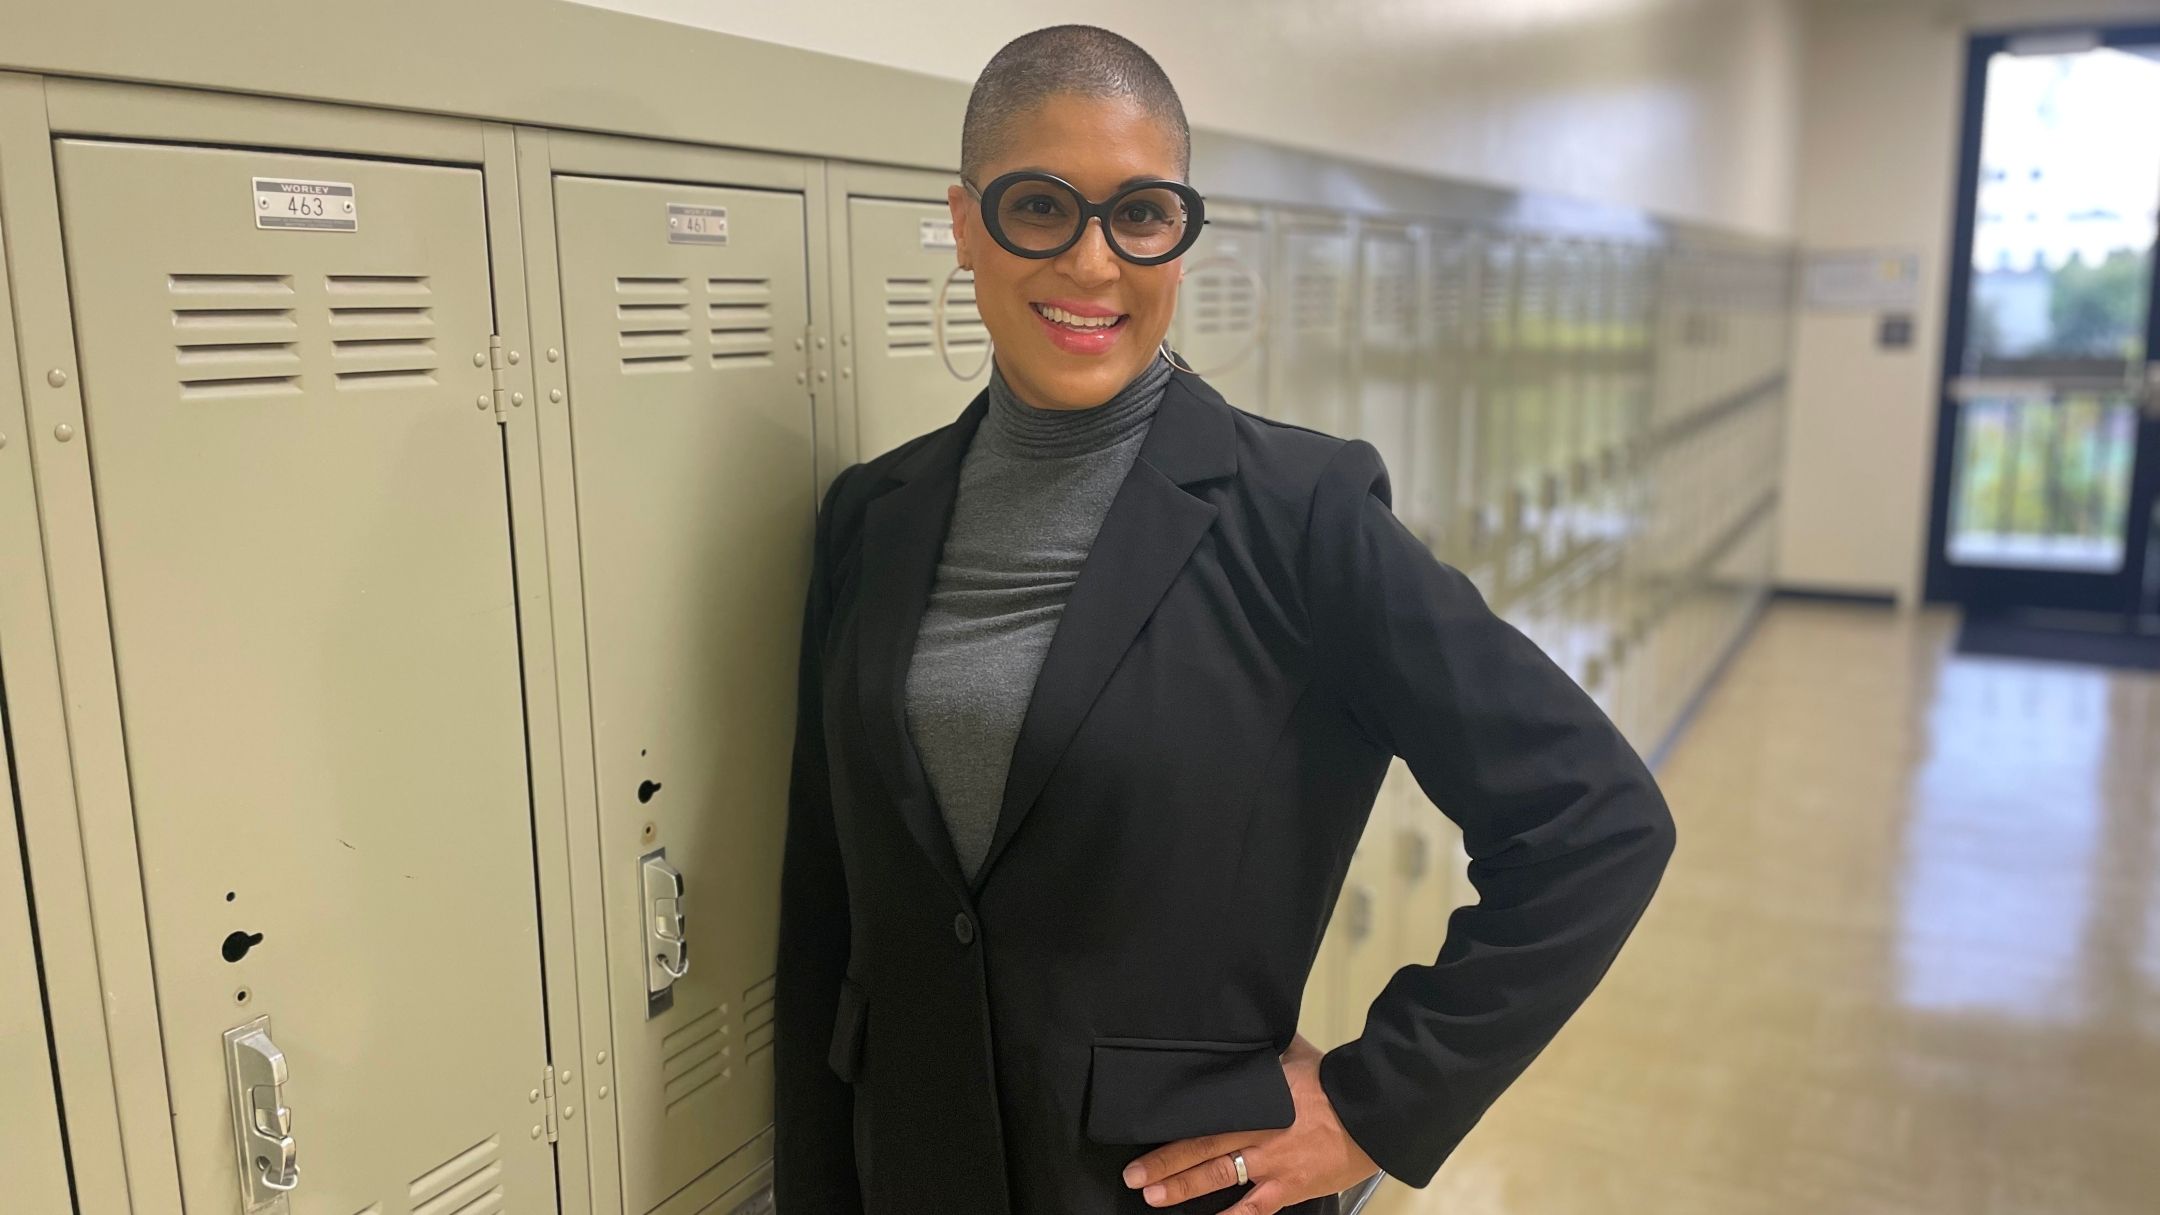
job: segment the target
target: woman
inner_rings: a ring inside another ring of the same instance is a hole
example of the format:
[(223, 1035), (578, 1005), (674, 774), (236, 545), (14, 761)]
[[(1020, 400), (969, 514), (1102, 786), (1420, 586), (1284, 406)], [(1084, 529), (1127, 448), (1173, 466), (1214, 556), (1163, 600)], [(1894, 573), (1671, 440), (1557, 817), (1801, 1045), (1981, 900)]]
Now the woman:
[[(1087, 1215), (1154, 1210), (1316, 1215), (1376, 1169), (1419, 1187), (1598, 982), (1651, 896), (1673, 844), (1673, 825), (1651, 775), (1592, 701), (1397, 523), (1374, 448), (1236, 411), (1199, 377), (1172, 369), (1162, 345), (1204, 203), (1186, 184), (1190, 137), (1177, 95), (1149, 55), (1094, 27), (1059, 25), (1001, 49), (974, 88), (963, 129), (963, 182), (949, 194), (958, 251), (995, 349), (992, 381), (953, 423), (839, 475), (823, 501), (804, 628), (797, 741), (783, 881), (777, 1020), (777, 1207), (786, 1215)], [(1439, 958), (1400, 970), (1372, 1006), (1362, 1036), (1323, 1055), (1295, 1032), (1306, 977), (1392, 755), (1463, 829), (1481, 902), (1456, 914)]]

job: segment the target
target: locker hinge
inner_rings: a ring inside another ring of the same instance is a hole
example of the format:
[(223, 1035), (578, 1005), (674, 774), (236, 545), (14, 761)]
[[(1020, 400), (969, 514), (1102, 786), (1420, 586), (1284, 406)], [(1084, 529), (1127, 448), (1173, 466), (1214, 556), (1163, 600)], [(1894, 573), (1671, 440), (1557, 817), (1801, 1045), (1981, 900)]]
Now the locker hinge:
[(559, 1138), (558, 1112), (556, 1106), (556, 1088), (553, 1068), (550, 1064), (543, 1067), (543, 1082), (540, 1088), (544, 1113), (544, 1125), (545, 1141), (550, 1144), (557, 1143)]
[[(498, 334), (491, 334), (489, 340), (489, 361), (492, 384), (494, 415), (499, 424), (507, 424), (507, 391), (504, 379), (505, 358), (502, 337)], [(551, 1129), (550, 1142), (554, 1138)]]

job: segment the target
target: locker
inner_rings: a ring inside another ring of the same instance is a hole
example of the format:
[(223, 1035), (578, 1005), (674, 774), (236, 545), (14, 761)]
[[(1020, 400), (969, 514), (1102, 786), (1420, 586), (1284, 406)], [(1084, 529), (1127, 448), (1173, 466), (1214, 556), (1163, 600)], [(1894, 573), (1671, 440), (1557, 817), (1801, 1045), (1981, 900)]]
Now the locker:
[(1208, 381), (1232, 406), (1266, 415), (1267, 318), (1272, 309), (1268, 275), (1267, 236), (1259, 209), (1211, 202), (1208, 227), (1183, 260), (1186, 274), (1169, 342), (1184, 363)]
[(1475, 506), (1471, 517), (1472, 547), (1498, 606), (1504, 608), (1509, 576), (1506, 563), (1522, 521), (1523, 498), (1516, 490), (1512, 467), (1514, 440), (1512, 423), (1520, 389), (1519, 354), (1517, 347), (1520, 251), (1516, 235), (1492, 231), (1482, 235), (1477, 279), (1476, 349), (1469, 416), (1469, 436), (1474, 439), (1470, 493)]
[[(8, 723), (4, 702), (0, 702), (0, 919), (0, 1092), (8, 1095), (0, 1100), (0, 1177), (7, 1178), (14, 1197), (33, 1211), (67, 1211), (71, 1198), (55, 1086), (55, 1066), (48, 1047), (47, 1006), (33, 933), (14, 774), (9, 763), (17, 745)], [(21, 403), (7, 262), (7, 233), (0, 229), (0, 430), (12, 429)], [(0, 448), (0, 476), (24, 480), (29, 470), (26, 444)], [(0, 669), (0, 689), (7, 673)]]
[(1443, 559), (1460, 566), (1470, 562), (1468, 517), (1472, 507), (1467, 492), (1474, 475), (1468, 460), (1474, 451), (1474, 435), (1468, 433), (1465, 404), (1475, 396), (1471, 381), (1474, 332), (1470, 311), (1475, 304), (1475, 243), (1468, 231), (1443, 227), (1429, 231), (1420, 243), (1423, 300), (1416, 346), (1417, 368), (1411, 442), (1419, 472), (1408, 498), (1397, 494), (1398, 508)]
[(1347, 435), (1352, 424), (1350, 304), (1355, 252), (1348, 224), (1312, 216), (1285, 216), (1278, 219), (1275, 264), (1284, 299), (1272, 312), (1268, 381), (1272, 416), (1331, 434)]
[[(29, 1212), (64, 1212), (71, 1209), (71, 1196), (54, 1083), (54, 1066), (48, 1050), (45, 1000), (38, 971), (19, 839), (13, 777), (9, 769), (10, 746), (0, 746), (0, 809), (6, 812), (0, 823), (0, 1095), (0, 1177), (6, 1178), (10, 1202)], [(0, 713), (0, 740), (6, 737), (5, 715)]]
[[(56, 147), (62, 229), (78, 328), (90, 458), (183, 1198), (190, 1210), (233, 1211), (245, 1188), (269, 1198), (298, 1171), (304, 1210), (436, 1213), (482, 1202), (542, 1210), (556, 1203), (552, 1155), (529, 1097), (547, 1067), (517, 621), (501, 429), (492, 410), (493, 305), (481, 174), (456, 167), (168, 145), (63, 140)], [(279, 183), (341, 183), (345, 192), (279, 194)], [(306, 224), (276, 227), (279, 206)]]
[[(817, 503), (809, 364), (810, 311), (805, 196), (793, 191), (685, 185), (557, 174), (553, 188), (579, 522), (613, 1043), (611, 1108), (619, 1143), (624, 1209), (644, 1215), (754, 1144), (773, 1121), (772, 1021), (780, 866), (794, 717), (797, 642)], [(684, 239), (667, 221), (676, 212), (724, 217), (725, 240)]]
[(1594, 402), (1590, 358), (1594, 336), (1595, 283), (1591, 247), (1584, 241), (1566, 241), (1557, 251), (1558, 279), (1556, 294), (1555, 417), (1544, 473), (1544, 494), (1553, 504), (1546, 549), (1557, 561), (1569, 561), (1583, 538), (1582, 505), (1588, 490), (1588, 435)]
[(1412, 426), (1418, 398), (1416, 343), (1419, 331), (1416, 246), (1408, 230), (1390, 225), (1368, 224), (1359, 233), (1358, 306), (1356, 316), (1356, 434), (1376, 446), (1389, 470), (1395, 500), (1408, 514), (1418, 499), (1416, 486), (1424, 474), (1416, 458)]
[[(848, 200), (848, 232), (856, 400), (856, 460), (866, 460), (952, 421), (988, 380), (989, 336), (974, 305), (972, 273), (957, 271), (948, 206), (943, 202), (856, 197)], [(940, 356), (934, 322), (941, 288), (944, 292), (945, 356)]]
[(1399, 893), (1391, 910), (1396, 920), (1394, 949), (1399, 963), (1431, 964), (1439, 953), (1452, 907), (1449, 871), (1459, 847), (1460, 831), (1425, 795), (1405, 763), (1396, 761), (1401, 770), (1395, 805), (1398, 854), (1395, 859), (1400, 868)]
[(1340, 993), (1334, 1030), (1337, 1041), (1353, 1039), (1363, 1032), (1366, 1010), (1403, 960), (1398, 937), (1402, 890), (1402, 840), (1399, 830), (1406, 784), (1411, 784), (1407, 765), (1398, 757), (1391, 762), (1364, 833), (1353, 854), (1335, 921), (1329, 931), (1337, 936), (1335, 964)]
[(1316, 956), (1302, 997), (1297, 1032), (1324, 1051), (1344, 1040), (1337, 1032), (1340, 984), (1339, 979), (1340, 930), (1334, 922), (1343, 917), (1343, 906), (1340, 900)]

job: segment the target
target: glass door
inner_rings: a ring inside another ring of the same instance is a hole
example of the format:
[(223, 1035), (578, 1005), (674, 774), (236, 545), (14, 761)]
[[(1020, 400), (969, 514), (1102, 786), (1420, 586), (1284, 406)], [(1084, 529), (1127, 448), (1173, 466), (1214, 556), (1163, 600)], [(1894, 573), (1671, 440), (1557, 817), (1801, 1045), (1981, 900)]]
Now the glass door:
[(2160, 54), (2160, 29), (1975, 38), (1969, 67), (1961, 187), (1932, 521), (1928, 594), (1986, 614), (2019, 609), (2063, 609), (2119, 615), (2131, 625), (2160, 611), (2160, 558), (2153, 553), (2156, 482), (2160, 484), (2160, 371), (2153, 256), (2160, 199)]

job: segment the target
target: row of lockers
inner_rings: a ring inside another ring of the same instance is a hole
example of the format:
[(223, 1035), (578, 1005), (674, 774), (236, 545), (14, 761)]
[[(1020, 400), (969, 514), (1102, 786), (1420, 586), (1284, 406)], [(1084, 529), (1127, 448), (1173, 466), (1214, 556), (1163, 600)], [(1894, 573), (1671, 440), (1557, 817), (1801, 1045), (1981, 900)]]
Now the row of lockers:
[[(1275, 417), (1372, 440), (1388, 461), (1398, 515), (1588, 689), (1645, 751), (1661, 743), (1750, 620), (1771, 579), (1790, 289), (1788, 259), (1776, 250), (1647, 247), (1492, 228), (1333, 222), (1258, 208), (1241, 224), (1213, 224), (1189, 275), (1174, 344), (1239, 403)], [(1456, 831), (1397, 762), (1360, 846), (1308, 992), (1303, 1032), (1325, 1046), (1360, 1034), (1366, 1007), (1398, 967), (1435, 958), (1452, 909), (1476, 901)], [(1389, 1189), (1382, 1208), (1407, 1201)], [(1226, 318), (1206, 305), (1230, 300)]]
[[(0, 663), (40, 968), (0, 968), (0, 1008), (51, 1010), (0, 1024), (0, 1074), (57, 1079), (9, 1086), (4, 1171), (31, 1195), (61, 1192), (63, 1118), (76, 1201), (85, 1212), (195, 1210), (736, 1212), (760, 1210), (770, 1148), (775, 913), (808, 533), (821, 487), (838, 469), (952, 419), (979, 385), (987, 339), (953, 259), (942, 175), (475, 123), (50, 80), (35, 94), (0, 80), (0, 321), (0, 468)], [(1173, 344), (1235, 403), (1380, 444), (1404, 518), (1602, 697), (1641, 742), (1665, 728), (1745, 617), (1765, 576), (1783, 329), (1772, 259), (1224, 205), (1193, 262)], [(1397, 775), (1384, 794), (1309, 995), (1314, 1038), (1348, 1037), (1383, 968), (1435, 955), (1447, 908), (1469, 896), (1450, 824)], [(29, 957), (28, 919), (0, 921), (8, 957)]]

